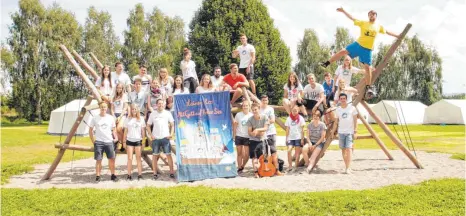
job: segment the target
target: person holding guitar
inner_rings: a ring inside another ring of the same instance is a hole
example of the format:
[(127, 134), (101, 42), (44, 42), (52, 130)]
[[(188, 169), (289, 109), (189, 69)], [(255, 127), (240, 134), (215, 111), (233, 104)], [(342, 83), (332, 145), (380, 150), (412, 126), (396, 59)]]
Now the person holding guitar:
[[(270, 146), (265, 143), (267, 139), (266, 136), (266, 132), (269, 126), (269, 122), (267, 116), (260, 114), (260, 106), (257, 104), (252, 104), (251, 107), (253, 114), (249, 119), (247, 123), (248, 129), (248, 133), (250, 137), (249, 150), (249, 155), (252, 160), (254, 174), (256, 178), (260, 177), (259, 171), (258, 162), (259, 157), (268, 152), (271, 152), (271, 156), (274, 170), (277, 170), (272, 175), (282, 176), (283, 174), (277, 169), (278, 165), (278, 159), (276, 149)], [(267, 165), (259, 167), (266, 169), (263, 171), (269, 171), (270, 167), (266, 161)]]

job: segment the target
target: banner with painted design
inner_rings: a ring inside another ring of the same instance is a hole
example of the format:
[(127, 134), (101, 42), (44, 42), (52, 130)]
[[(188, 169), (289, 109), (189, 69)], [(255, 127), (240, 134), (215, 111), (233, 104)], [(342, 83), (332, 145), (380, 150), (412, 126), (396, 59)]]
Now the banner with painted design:
[(222, 177), (233, 177), (237, 176), (236, 161), (236, 157), (234, 153), (234, 147), (232, 135), (232, 124), (229, 92), (216, 92), (212, 93), (192, 94), (180, 94), (174, 96), (174, 110), (176, 141), (176, 145), (177, 149), (176, 153), (178, 169), (178, 181), (190, 181)]

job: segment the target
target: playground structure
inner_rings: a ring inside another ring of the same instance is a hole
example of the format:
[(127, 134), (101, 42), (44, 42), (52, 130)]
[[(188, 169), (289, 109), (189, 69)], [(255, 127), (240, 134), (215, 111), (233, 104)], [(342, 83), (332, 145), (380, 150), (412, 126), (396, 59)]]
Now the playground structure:
[[(62, 158), (66, 150), (71, 150), (93, 152), (94, 150), (93, 146), (74, 145), (70, 144), (71, 141), (86, 112), (97, 109), (98, 105), (89, 105), (93, 99), (97, 100), (99, 103), (103, 101), (103, 97), (81, 68), (79, 64), (87, 71), (89, 72), (94, 79), (97, 79), (99, 76), (95, 70), (74, 50), (70, 53), (64, 45), (60, 45), (60, 48), (69, 62), (83, 80), (92, 95), (87, 97), (86, 101), (71, 129), (63, 143), (56, 144), (55, 148), (59, 149), (56, 157), (41, 180), (49, 180)], [(423, 168), (417, 159), (403, 144), (373, 111), (363, 99), (364, 94), (360, 94), (355, 97), (352, 103), (355, 108), (359, 102), (363, 106), (384, 132), (391, 140), (412, 162), (419, 169)], [(382, 71), (410, 29), (412, 25), (408, 24), (404, 29), (399, 38), (393, 43), (381, 62), (372, 73), (371, 84), (379, 77)], [(356, 139), (374, 139), (383, 151), (390, 161), (394, 159), (378, 135), (367, 121), (358, 113), (358, 117), (369, 132), (369, 135), (361, 135)], [(337, 124), (330, 124), (327, 130), (325, 144), (314, 166), (318, 164), (320, 158), (322, 157), (332, 141), (336, 138), (335, 133), (337, 128)], [(247, 101), (261, 102), (256, 96), (243, 87), (244, 95)], [(149, 150), (142, 150), (142, 159), (152, 168), (152, 162), (149, 156), (152, 152)], [(103, 67), (103, 65), (92, 52), (90, 54), (91, 58), (100, 71)], [(365, 92), (365, 81), (361, 80), (355, 87), (359, 92)], [(276, 112), (285, 112), (283, 106), (272, 106)], [(285, 129), (284, 123), (280, 118), (276, 118), (276, 123), (281, 127)], [(240, 111), (235, 107), (233, 107), (232, 113)], [(126, 154), (126, 152), (115, 152), (118, 154)], [(303, 159), (300, 164), (304, 164)], [(172, 150), (175, 150), (172, 145)]]

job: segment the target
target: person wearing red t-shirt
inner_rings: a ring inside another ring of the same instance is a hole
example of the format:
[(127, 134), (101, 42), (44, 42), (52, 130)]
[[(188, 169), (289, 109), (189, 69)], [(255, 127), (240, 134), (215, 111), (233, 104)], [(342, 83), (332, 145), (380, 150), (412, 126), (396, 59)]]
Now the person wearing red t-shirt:
[(245, 87), (248, 88), (249, 84), (246, 78), (243, 74), (238, 73), (238, 68), (237, 64), (232, 63), (234, 64), (230, 64), (229, 69), (230, 67), (230, 73), (225, 76), (224, 77), (222, 82), (219, 88), (220, 91), (225, 91), (229, 90), (230, 92), (230, 96), (231, 100), (230, 103), (232, 104), (238, 100), (243, 94), (241, 87)]

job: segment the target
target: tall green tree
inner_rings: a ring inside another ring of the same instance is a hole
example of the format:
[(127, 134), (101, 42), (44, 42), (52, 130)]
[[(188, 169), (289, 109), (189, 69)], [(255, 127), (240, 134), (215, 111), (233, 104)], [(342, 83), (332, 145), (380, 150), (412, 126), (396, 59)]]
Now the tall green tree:
[[(414, 100), (418, 100), (427, 105), (434, 103), (442, 98), (442, 61), (435, 49), (422, 43), (416, 35), (412, 38), (406, 38), (390, 60), (389, 64), (384, 70), (375, 84), (379, 90), (379, 99)], [(380, 45), (379, 51), (376, 55), (375, 60), (376, 65), (380, 62), (390, 47), (389, 45)]]
[(295, 71), (299, 74), (301, 80), (305, 83), (307, 83), (306, 75), (310, 73), (315, 73), (316, 77), (319, 82), (323, 80), (323, 75), (326, 71), (330, 72), (334, 69), (332, 68), (325, 69), (319, 66), (319, 62), (325, 61), (330, 58), (330, 49), (324, 44), (320, 42), (318, 37), (315, 31), (311, 29), (305, 29), (303, 39), (300, 40), (297, 47), (297, 53), (298, 61), (294, 68)]
[(122, 56), (124, 64), (133, 75), (138, 73), (138, 65), (142, 63), (147, 65), (149, 73), (156, 75), (156, 71), (160, 68), (165, 67), (169, 69), (173, 67), (175, 57), (181, 53), (182, 47), (185, 42), (183, 26), (184, 27), (183, 21), (178, 17), (170, 17), (162, 13), (162, 11), (155, 7), (151, 13), (145, 14), (143, 4), (137, 4), (134, 9), (130, 11), (130, 15), (127, 21), (128, 30), (125, 30), (124, 35), (125, 39), (124, 46), (122, 50)]
[[(232, 59), (231, 52), (241, 44), (239, 38), (241, 33), (247, 34), (248, 42), (256, 48), (256, 61), (254, 65), (255, 76), (255, 80), (257, 87), (257, 92), (264, 94), (268, 94), (271, 99), (272, 103), (276, 103), (281, 99), (283, 91), (283, 86), (287, 80), (287, 75), (290, 70), (291, 59), (289, 49), (281, 38), (280, 33), (271, 19), (266, 6), (259, 0), (204, 0), (200, 8), (196, 13), (190, 24), (190, 32), (188, 38), (188, 46), (192, 50), (193, 60), (196, 61), (198, 77), (204, 73), (212, 73), (213, 68), (218, 65), (226, 72), (230, 63), (239, 63), (239, 59)], [(178, 67), (176, 72), (180, 72)]]
[(10, 28), (10, 35), (7, 41), (16, 62), (10, 67), (5, 69), (9, 72), (12, 84), (12, 96), (13, 100), (12, 105), (18, 112), (20, 116), (26, 118), (30, 121), (38, 121), (40, 124), (43, 119), (48, 119), (51, 110), (61, 105), (71, 99), (78, 97), (83, 94), (82, 85), (69, 65), (64, 59), (58, 47), (61, 43), (70, 48), (79, 48), (82, 41), (82, 31), (73, 14), (60, 8), (55, 4), (51, 7), (47, 9), (37, 0), (21, 0), (19, 3), (19, 11), (12, 14), (11, 17), (13, 22)]
[(108, 12), (104, 11), (99, 11), (92, 5), (88, 10), (88, 16), (85, 23), (83, 37), (83, 54), (85, 54), (83, 57), (87, 59), (89, 63), (93, 63), (88, 54), (90, 52), (94, 53), (99, 60), (104, 64), (112, 65), (118, 60), (118, 56), (121, 45), (118, 38), (115, 34), (111, 16)]

